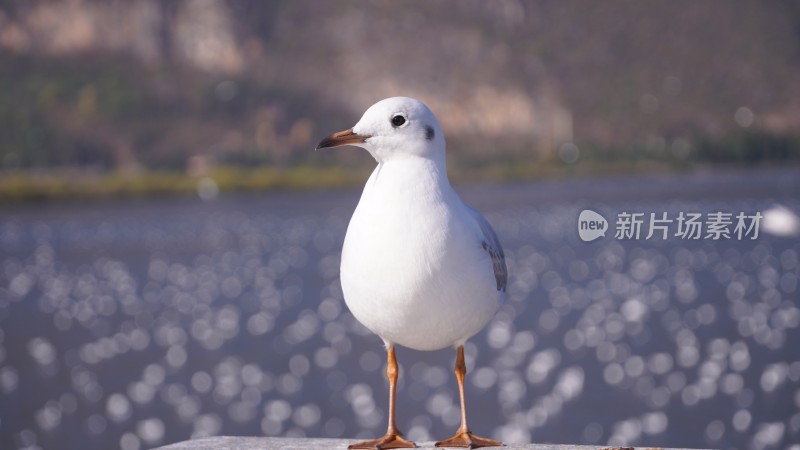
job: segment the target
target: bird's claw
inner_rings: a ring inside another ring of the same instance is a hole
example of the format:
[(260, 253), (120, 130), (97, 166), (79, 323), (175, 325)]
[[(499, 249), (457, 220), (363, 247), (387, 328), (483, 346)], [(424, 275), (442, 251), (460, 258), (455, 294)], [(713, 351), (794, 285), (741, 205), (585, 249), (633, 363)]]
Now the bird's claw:
[(358, 449), (375, 449), (380, 450), (402, 448), (415, 448), (416, 446), (414, 443), (403, 438), (398, 434), (392, 434), (390, 433), (381, 438), (374, 440), (362, 442), (350, 445), (348, 448), (353, 450)]
[(478, 437), (467, 431), (460, 431), (455, 436), (443, 441), (436, 442), (435, 447), (449, 447), (468, 448), (472, 449), (476, 448), (489, 447), (504, 446), (502, 442), (490, 439)]

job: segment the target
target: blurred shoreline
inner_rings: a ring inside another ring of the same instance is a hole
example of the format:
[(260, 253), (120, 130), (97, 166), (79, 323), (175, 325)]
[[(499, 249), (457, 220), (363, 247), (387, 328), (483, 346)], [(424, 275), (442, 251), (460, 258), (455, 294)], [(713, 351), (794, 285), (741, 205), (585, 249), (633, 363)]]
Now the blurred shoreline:
[[(358, 187), (364, 184), (374, 166), (362, 164), (339, 167), (303, 165), (287, 167), (262, 167), (220, 166), (200, 176), (180, 171), (154, 170), (132, 172), (114, 171), (99, 171), (81, 168), (40, 171), (26, 170), (0, 172), (0, 204), (39, 202), (63, 200), (176, 197), (197, 196), (204, 200), (212, 200), (222, 194), (322, 190)], [(724, 173), (748, 171), (748, 178), (755, 171), (765, 172), (800, 169), (800, 164), (772, 162), (754, 167), (742, 164), (683, 165), (649, 160), (581, 164), (574, 166), (550, 163), (530, 162), (499, 162), (477, 166), (451, 165), (449, 169), (451, 181), (456, 184), (486, 183), (491, 184), (612, 177), (630, 175), (657, 176), (663, 174)]]

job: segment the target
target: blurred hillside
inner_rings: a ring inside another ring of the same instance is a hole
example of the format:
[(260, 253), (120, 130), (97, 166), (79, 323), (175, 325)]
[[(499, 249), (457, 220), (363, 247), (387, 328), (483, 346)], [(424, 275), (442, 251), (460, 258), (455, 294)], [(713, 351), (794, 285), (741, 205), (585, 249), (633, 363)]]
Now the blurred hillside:
[(439, 1), (254, 2), (243, 0), (38, 1), (22, 0), (0, 3), (0, 168), (35, 169), (77, 166), (134, 173), (147, 169), (187, 170), (202, 173), (216, 164), (283, 166), (366, 161), (355, 151), (312, 153), (315, 143), (327, 133), (351, 126), (369, 104), (387, 96), (406, 95), (422, 98), (441, 117), (450, 145), (449, 159), (462, 167), (490, 161), (577, 163), (623, 159), (646, 159), (688, 162), (800, 160), (800, 5), (794, 2), (718, 1), (593, 2)]

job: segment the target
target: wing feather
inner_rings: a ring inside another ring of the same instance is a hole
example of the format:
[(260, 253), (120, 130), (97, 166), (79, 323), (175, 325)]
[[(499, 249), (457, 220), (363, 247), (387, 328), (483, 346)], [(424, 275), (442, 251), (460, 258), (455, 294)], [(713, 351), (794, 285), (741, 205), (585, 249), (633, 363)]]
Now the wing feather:
[(475, 209), (465, 204), (467, 210), (476, 221), (479, 226), (482, 233), (482, 247), (489, 255), (492, 261), (494, 273), (497, 285), (497, 290), (505, 292), (507, 286), (508, 272), (503, 248), (494, 230), (489, 222)]

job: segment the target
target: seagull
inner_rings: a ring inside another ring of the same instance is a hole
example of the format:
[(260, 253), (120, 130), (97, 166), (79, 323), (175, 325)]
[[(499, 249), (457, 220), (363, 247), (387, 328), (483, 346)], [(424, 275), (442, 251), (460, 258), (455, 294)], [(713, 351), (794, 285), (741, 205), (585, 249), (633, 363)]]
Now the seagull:
[(446, 173), (445, 139), (437, 119), (428, 107), (419, 100), (405, 97), (394, 97), (380, 101), (369, 108), (353, 128), (329, 135), (320, 142), (316, 149), (353, 145), (366, 149), (377, 162), (350, 221), (343, 246), (340, 273), (345, 302), (356, 319), (383, 340), (387, 351), (387, 377), (389, 381), (389, 416), (387, 433), (382, 438), (350, 445), (350, 449), (414, 448), (415, 444), (403, 438), (395, 422), (396, 386), (399, 372), (395, 354), (395, 344), (419, 351), (432, 351), (452, 347), (456, 350), (455, 372), (460, 396), (461, 424), (454, 437), (436, 443), (436, 447), (460, 447), (473, 448), (504, 445), (497, 441), (475, 436), (467, 424), (464, 385), (465, 374), (464, 343), (489, 322), (505, 299), (507, 272), (503, 248), (489, 222), (478, 212), (463, 201), (451, 186)]

